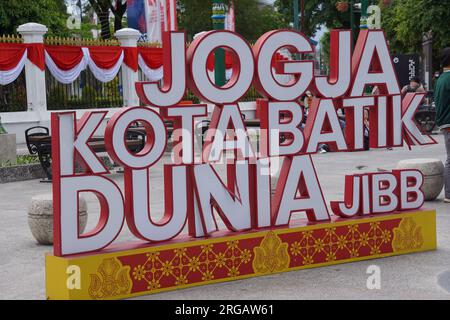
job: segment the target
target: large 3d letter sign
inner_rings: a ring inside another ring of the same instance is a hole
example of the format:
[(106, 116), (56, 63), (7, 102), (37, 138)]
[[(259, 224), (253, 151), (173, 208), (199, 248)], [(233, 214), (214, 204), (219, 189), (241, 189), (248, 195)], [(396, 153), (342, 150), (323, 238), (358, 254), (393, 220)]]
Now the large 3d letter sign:
[[(436, 245), (435, 230), (435, 211), (418, 210), (423, 205), (422, 174), (416, 170), (398, 170), (345, 176), (344, 199), (326, 202), (311, 156), (325, 142), (335, 151), (364, 150), (364, 111), (369, 110), (371, 148), (380, 148), (431, 144), (436, 142), (417, 128), (412, 118), (425, 94), (409, 93), (402, 98), (383, 30), (362, 30), (352, 54), (350, 30), (333, 30), (331, 34), (330, 76), (314, 76), (313, 61), (294, 59), (315, 50), (303, 34), (290, 30), (276, 30), (264, 34), (252, 47), (238, 34), (227, 31), (210, 31), (197, 38), (186, 49), (184, 33), (170, 32), (164, 37), (164, 84), (141, 82), (135, 84), (141, 100), (151, 107), (126, 107), (112, 115), (104, 128), (107, 111), (88, 111), (78, 120), (74, 112), (53, 113), (51, 118), (54, 213), (54, 254), (46, 256), (47, 296), (52, 299), (101, 299), (122, 298), (185, 287), (311, 267), (434, 249)], [(264, 98), (257, 102), (261, 131), (259, 150), (252, 148), (238, 102), (253, 85)], [(224, 86), (218, 87), (212, 81), (206, 67), (208, 58), (218, 46), (227, 48), (233, 61), (232, 77)], [(98, 221), (93, 229), (81, 235), (78, 226), (78, 201), (80, 193), (91, 193), (97, 197), (99, 205)], [(163, 164), (164, 199), (161, 211), (151, 204), (162, 197), (155, 192), (154, 167), (166, 152), (168, 140), (167, 119), (173, 123), (171, 163)], [(124, 168), (124, 182), (117, 185), (91, 145), (93, 135), (103, 136), (105, 149), (114, 162)], [(200, 151), (195, 153), (195, 123), (208, 115), (206, 103), (214, 105), (210, 124)], [(136, 122), (146, 138), (138, 152), (130, 152), (129, 130)], [(81, 271), (81, 284), (77, 290), (66, 288), (68, 265), (78, 265)], [(297, 100), (309, 89), (315, 96), (305, 123), (304, 112)], [(275, 190), (271, 190), (270, 167), (279, 159), (282, 163)], [(136, 240), (130, 243), (114, 243), (126, 224)], [(187, 88), (194, 92), (205, 104), (180, 103)], [(281, 47), (289, 50), (294, 60), (279, 61), (274, 58)], [(365, 96), (367, 86), (378, 86), (380, 95)], [(346, 126), (342, 129), (337, 113), (338, 109), (344, 109)], [(224, 176), (216, 165), (227, 157)], [(277, 81), (279, 75), (290, 77), (288, 84)], [(303, 213), (305, 218), (295, 219), (293, 213)]]

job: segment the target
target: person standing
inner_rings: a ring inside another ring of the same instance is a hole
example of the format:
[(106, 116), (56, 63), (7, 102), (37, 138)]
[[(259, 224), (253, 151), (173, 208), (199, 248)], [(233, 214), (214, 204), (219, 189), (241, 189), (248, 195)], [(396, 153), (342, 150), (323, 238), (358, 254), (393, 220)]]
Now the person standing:
[(439, 129), (443, 131), (444, 139), (447, 155), (444, 174), (445, 176), (445, 195), (444, 202), (450, 203), (450, 47), (446, 47), (442, 52), (442, 60), (443, 72), (439, 77), (436, 83), (434, 94), (434, 99), (436, 107), (436, 123)]

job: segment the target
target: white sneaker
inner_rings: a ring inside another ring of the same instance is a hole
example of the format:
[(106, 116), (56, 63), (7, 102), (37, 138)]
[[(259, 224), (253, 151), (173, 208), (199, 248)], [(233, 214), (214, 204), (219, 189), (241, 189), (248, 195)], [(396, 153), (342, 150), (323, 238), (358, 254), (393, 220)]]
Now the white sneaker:
[(450, 199), (448, 198), (444, 198), (443, 202), (444, 201), (446, 203), (450, 203)]

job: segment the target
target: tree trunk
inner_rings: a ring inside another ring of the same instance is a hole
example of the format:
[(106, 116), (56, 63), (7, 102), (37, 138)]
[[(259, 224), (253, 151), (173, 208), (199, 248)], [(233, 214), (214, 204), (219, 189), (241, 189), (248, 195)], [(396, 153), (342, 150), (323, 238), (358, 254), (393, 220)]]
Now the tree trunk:
[(126, 11), (127, 7), (127, 1), (123, 2), (122, 0), (118, 0), (114, 6), (111, 5), (110, 10), (113, 12), (114, 16), (114, 28), (115, 32), (123, 28), (122, 22), (122, 19)]
[(110, 27), (109, 14), (111, 0), (89, 0), (90, 5), (91, 5), (98, 17), (100, 21), (101, 27), (101, 38), (104, 39), (110, 39), (111, 37)]
[(114, 24), (114, 28), (115, 32), (121, 29), (122, 29), (122, 16), (116, 15), (115, 14)]
[(110, 28), (109, 13), (107, 12), (101, 12), (103, 13), (99, 15), (99, 18), (101, 26), (101, 38), (104, 39), (111, 39)]

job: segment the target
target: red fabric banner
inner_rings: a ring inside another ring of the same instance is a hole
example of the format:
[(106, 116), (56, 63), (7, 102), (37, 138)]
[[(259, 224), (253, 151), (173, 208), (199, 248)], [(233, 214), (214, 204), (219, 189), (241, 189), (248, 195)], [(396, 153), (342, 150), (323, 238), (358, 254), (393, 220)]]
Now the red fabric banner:
[(150, 48), (140, 47), (139, 49), (139, 53), (147, 66), (152, 69), (157, 69), (163, 65), (163, 52), (162, 48)]
[(80, 46), (45, 46), (46, 51), (58, 67), (60, 69), (65, 71), (70, 70), (77, 66), (83, 58), (83, 54), (82, 50)]
[(124, 50), (120, 47), (90, 46), (92, 47), (88, 47), (90, 55), (92, 60), (99, 68), (106, 69), (110, 69), (114, 67), (118, 61), (123, 51)]
[(131, 69), (136, 72), (137, 70), (138, 72), (138, 48), (134, 47), (123, 47), (124, 53), (124, 63)]
[(19, 63), (25, 53), (26, 46), (22, 44), (4, 43), (0, 43), (0, 71), (7, 71), (12, 69), (16, 67)]
[(28, 53), (28, 59), (35, 65), (40, 69), (43, 71), (45, 70), (45, 60), (44, 45), (40, 43), (35, 43), (31, 44), (27, 45), (28, 50), (27, 55)]

